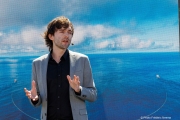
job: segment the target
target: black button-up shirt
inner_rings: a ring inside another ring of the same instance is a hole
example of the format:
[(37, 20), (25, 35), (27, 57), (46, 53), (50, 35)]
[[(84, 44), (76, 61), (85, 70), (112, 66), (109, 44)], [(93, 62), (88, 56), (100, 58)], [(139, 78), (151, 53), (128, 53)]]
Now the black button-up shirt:
[(62, 57), (61, 56), (60, 61), (58, 64), (53, 58), (51, 54), (48, 64), (47, 75), (47, 89), (48, 101), (47, 116), (47, 120), (52, 120), (56, 119), (61, 120), (73, 120), (71, 107), (69, 97), (69, 83), (66, 76), (70, 74), (70, 67), (69, 52), (67, 49), (66, 51)]

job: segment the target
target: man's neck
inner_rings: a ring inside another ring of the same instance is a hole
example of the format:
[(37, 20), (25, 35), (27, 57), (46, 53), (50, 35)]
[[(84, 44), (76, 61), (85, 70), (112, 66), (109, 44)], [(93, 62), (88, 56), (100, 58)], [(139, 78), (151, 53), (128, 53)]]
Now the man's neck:
[(62, 49), (54, 50), (53, 48), (52, 55), (53, 59), (58, 63), (60, 62), (60, 58), (62, 57), (66, 50), (67, 49)]

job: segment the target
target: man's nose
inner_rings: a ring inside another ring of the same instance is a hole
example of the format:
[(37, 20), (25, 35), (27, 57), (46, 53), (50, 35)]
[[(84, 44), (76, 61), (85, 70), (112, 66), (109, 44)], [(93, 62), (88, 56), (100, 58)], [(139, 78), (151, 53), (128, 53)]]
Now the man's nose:
[(69, 36), (68, 32), (66, 32), (64, 33), (65, 37), (69, 37)]

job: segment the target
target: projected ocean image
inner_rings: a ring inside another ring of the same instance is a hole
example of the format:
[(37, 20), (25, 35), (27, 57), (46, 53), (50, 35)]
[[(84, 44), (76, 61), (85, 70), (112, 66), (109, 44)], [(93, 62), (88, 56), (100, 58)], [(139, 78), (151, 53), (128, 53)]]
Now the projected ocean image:
[[(179, 92), (180, 84), (180, 56), (178, 52), (167, 52), (165, 53), (157, 52), (155, 53), (125, 53), (103, 54), (88, 54), (91, 64), (95, 83), (98, 91), (98, 100), (92, 103), (86, 101), (88, 112), (89, 120), (129, 120), (152, 119), (165, 119), (180, 120), (179, 110), (180, 112), (180, 96)], [(34, 108), (29, 102), (24, 93), (23, 88), (26, 87), (29, 89), (31, 88), (30, 80), (31, 82), (31, 68), (32, 60), (38, 56), (17, 56), (15, 57), (0, 57), (0, 103), (0, 120), (36, 120), (40, 119), (40, 107)]]

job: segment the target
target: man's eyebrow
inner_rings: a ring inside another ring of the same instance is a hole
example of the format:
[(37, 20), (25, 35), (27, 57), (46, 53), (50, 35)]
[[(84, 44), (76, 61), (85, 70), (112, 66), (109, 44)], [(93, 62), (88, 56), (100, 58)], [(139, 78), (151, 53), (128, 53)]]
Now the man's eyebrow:
[(67, 28), (61, 28), (58, 30), (65, 30)]
[(66, 29), (61, 28), (59, 29), (57, 30), (59, 31), (64, 31)]
[[(68, 28), (62, 28), (58, 29), (58, 31), (62, 32), (66, 30)], [(73, 32), (72, 29), (68, 29), (68, 32)]]

